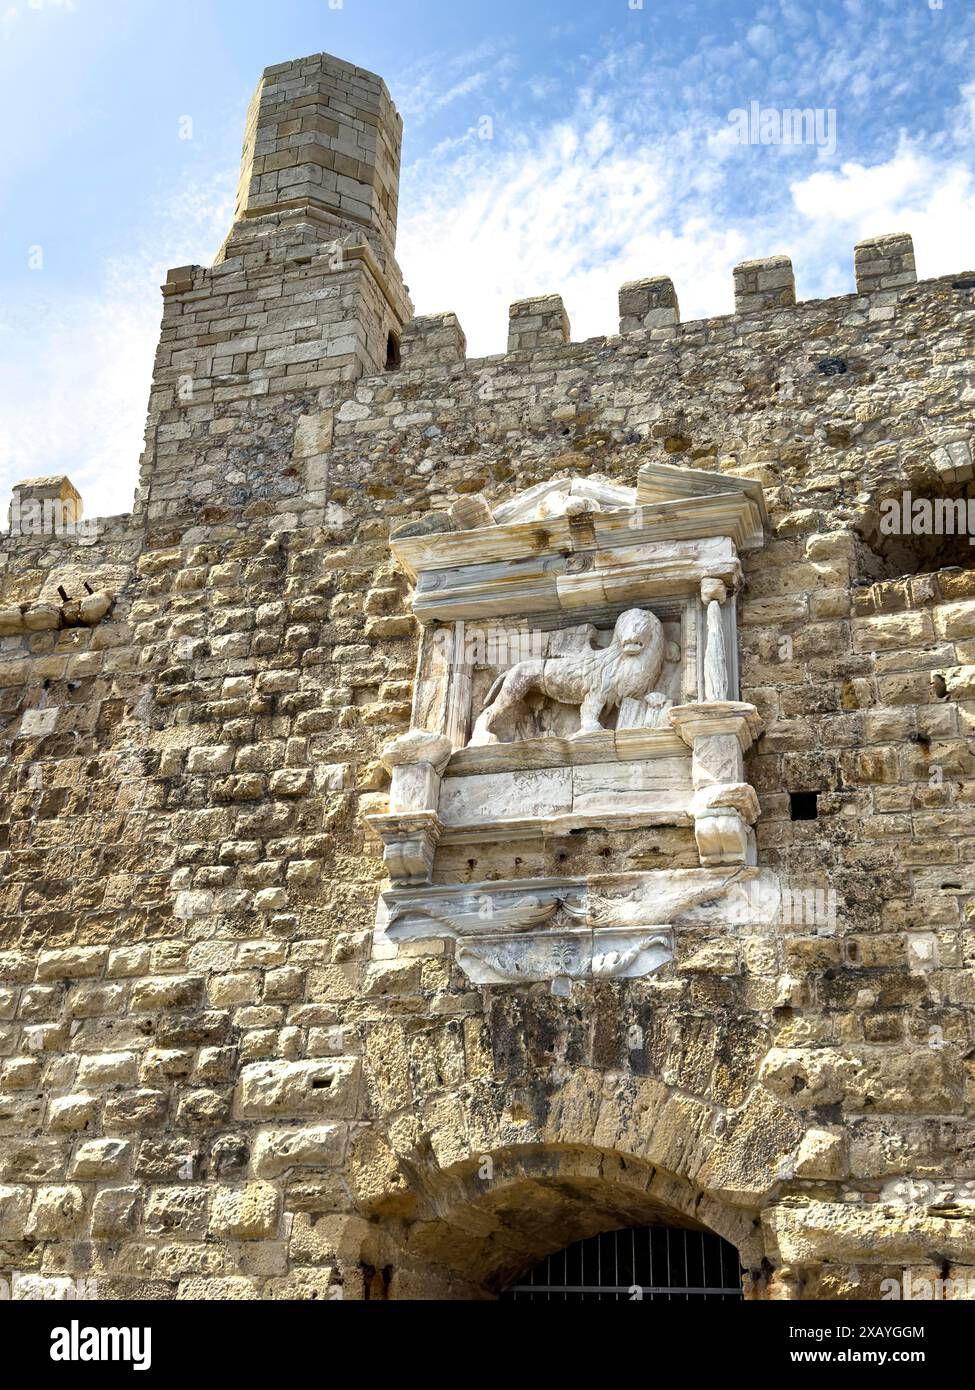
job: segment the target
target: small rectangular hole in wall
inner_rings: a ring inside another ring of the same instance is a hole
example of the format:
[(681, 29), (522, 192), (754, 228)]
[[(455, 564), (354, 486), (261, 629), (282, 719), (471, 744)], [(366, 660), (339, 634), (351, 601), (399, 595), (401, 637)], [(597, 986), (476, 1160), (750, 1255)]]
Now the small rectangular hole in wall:
[(790, 792), (790, 815), (792, 821), (813, 820), (818, 818), (817, 792)]

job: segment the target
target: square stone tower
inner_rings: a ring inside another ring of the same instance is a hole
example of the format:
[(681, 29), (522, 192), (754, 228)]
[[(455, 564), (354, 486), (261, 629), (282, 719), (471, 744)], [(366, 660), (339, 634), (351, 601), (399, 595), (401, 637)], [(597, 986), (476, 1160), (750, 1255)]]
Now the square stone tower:
[(258, 86), (248, 112), (235, 216), (239, 231), (242, 220), (273, 218), (291, 210), (320, 225), (326, 237), (343, 237), (352, 229), (362, 229), (382, 253), (391, 252), (395, 241), (402, 122), (380, 77), (324, 54), (267, 68)]
[(332, 406), (335, 389), (398, 365), (401, 331), (413, 312), (394, 253), (402, 122), (380, 77), (322, 53), (269, 68), (262, 77), (248, 112), (234, 223), (211, 269), (188, 265), (170, 271), (163, 289), (164, 316), (155, 365), (137, 509), (152, 521), (176, 518), (201, 507), (238, 509), (267, 494), (268, 472), (289, 466), (265, 447), (255, 454), (264, 472), (247, 469), (261, 417), (284, 406), (297, 418)]

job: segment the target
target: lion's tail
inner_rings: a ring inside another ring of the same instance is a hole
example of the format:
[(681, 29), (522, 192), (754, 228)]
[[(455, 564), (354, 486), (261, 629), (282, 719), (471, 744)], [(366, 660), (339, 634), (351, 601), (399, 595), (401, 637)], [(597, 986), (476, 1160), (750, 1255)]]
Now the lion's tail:
[(492, 704), (502, 684), (507, 673), (503, 672), (496, 677), (492, 684), (483, 702), (482, 709), (486, 708)]

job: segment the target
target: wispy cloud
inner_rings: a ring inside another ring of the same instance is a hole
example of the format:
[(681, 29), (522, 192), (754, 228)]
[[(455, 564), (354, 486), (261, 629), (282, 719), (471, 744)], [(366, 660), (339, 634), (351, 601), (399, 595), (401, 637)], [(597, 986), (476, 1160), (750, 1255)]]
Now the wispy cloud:
[(29, 291), (14, 294), (0, 308), (0, 351), (7, 362), (0, 381), (0, 488), (5, 496), (13, 482), (31, 475), (67, 472), (82, 494), (87, 515), (108, 515), (131, 510), (142, 443), (152, 366), (161, 315), (160, 286), (170, 266), (199, 259), (201, 246), (214, 254), (231, 222), (233, 178), (228, 174), (184, 190), (154, 207), (150, 225), (131, 253), (106, 259), (97, 283), (68, 293), (62, 283), (46, 283), (44, 269), (31, 276)]
[(516, 65), (515, 56), (493, 44), (484, 44), (472, 50), (415, 64), (402, 73), (397, 84), (397, 104), (403, 119), (418, 129), (434, 116), (467, 97), (492, 87), (504, 89)]
[[(691, 55), (668, 69), (666, 52), (653, 57), (638, 44), (612, 44), (591, 62), (574, 88), (563, 88), (561, 119), (547, 122), (521, 107), (503, 112), (488, 140), (473, 125), (461, 140), (440, 146), (437, 161), (417, 161), (405, 170), (399, 251), (419, 312), (454, 308), (461, 318), (472, 355), (504, 350), (508, 303), (528, 293), (561, 292), (577, 338), (617, 331), (616, 293), (625, 280), (659, 273), (673, 276), (685, 318), (728, 312), (732, 306), (732, 266), (742, 258), (780, 252), (793, 256), (800, 293), (808, 297), (852, 291), (852, 245), (863, 236), (904, 229), (914, 233), (922, 276), (965, 268), (975, 245), (975, 168), (969, 134), (975, 115), (975, 86), (960, 69), (941, 103), (921, 108), (925, 128), (909, 133), (892, 126), (886, 100), (917, 23), (930, 23), (930, 11), (903, 19), (883, 0), (867, 45), (856, 38), (866, 12), (853, 6), (848, 24), (832, 31), (786, 0), (764, 7), (739, 40), (718, 42), (704, 37)], [(836, 107), (840, 138), (837, 152), (810, 146), (740, 146), (732, 134), (727, 114), (753, 98), (769, 105)], [(801, 65), (788, 50), (793, 42), (805, 45)]]

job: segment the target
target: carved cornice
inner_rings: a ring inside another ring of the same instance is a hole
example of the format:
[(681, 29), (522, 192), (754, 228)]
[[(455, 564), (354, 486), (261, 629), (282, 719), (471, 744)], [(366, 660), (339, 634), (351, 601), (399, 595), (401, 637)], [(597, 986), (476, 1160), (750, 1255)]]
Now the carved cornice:
[(474, 984), (489, 985), (551, 981), (555, 993), (567, 993), (572, 980), (639, 977), (654, 972), (673, 958), (673, 927), (685, 915), (706, 905), (719, 907), (731, 889), (754, 871), (677, 870), (642, 874), (598, 875), (587, 878), (521, 880), (390, 890), (382, 896), (387, 915), (384, 937), (394, 943), (435, 939), (454, 940), (456, 962)]

